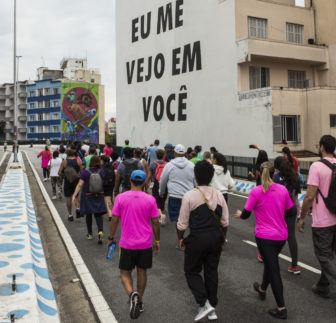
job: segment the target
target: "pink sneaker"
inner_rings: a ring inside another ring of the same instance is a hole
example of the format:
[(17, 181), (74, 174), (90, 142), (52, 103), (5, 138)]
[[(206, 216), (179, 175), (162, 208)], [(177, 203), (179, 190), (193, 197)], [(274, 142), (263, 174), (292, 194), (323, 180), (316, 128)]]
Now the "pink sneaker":
[(288, 272), (290, 272), (294, 274), (295, 275), (299, 275), (301, 272), (299, 267), (297, 266), (293, 267), (291, 266), (288, 267)]

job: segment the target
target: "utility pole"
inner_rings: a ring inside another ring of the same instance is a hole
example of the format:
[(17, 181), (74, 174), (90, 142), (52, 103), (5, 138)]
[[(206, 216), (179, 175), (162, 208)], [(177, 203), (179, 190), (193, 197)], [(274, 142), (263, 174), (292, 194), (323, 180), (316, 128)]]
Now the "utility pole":
[(14, 162), (18, 162), (17, 153), (17, 138), (18, 140), (17, 131), (18, 131), (17, 126), (17, 75), (17, 65), (16, 44), (16, 0), (14, 0), (14, 63), (13, 61), (14, 67), (14, 85), (13, 83), (14, 89), (14, 120), (13, 124), (14, 124), (13, 128), (14, 136), (13, 146), (14, 150)]

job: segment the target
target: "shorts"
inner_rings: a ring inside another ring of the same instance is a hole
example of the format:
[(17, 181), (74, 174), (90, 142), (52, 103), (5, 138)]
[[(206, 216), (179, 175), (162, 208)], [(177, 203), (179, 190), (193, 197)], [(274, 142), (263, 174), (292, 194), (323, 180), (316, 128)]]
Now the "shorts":
[(153, 253), (152, 248), (139, 250), (133, 250), (121, 248), (119, 250), (119, 269), (122, 270), (128, 270), (126, 271), (132, 270), (136, 267), (142, 269), (148, 269), (152, 267), (152, 259)]
[(76, 180), (72, 183), (69, 183), (66, 179), (64, 182), (64, 196), (67, 197), (72, 197), (72, 196), (74, 193), (77, 185), (79, 181), (79, 180), (80, 179)]
[(104, 195), (105, 197), (109, 197), (113, 198), (113, 193), (114, 193), (113, 189), (111, 190), (104, 190)]
[(168, 211), (171, 223), (172, 222), (177, 222), (178, 220), (179, 215), (182, 202), (182, 199), (171, 197), (169, 197), (168, 204)]

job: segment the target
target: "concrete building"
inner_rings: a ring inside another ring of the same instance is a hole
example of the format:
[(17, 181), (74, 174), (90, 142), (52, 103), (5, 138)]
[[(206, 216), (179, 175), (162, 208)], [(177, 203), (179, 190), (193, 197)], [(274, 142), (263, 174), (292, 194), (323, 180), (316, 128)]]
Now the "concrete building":
[(183, 143), (188, 146), (201, 145), (206, 149), (213, 145), (225, 154), (237, 156), (255, 156), (255, 152), (247, 148), (254, 142), (274, 156), (285, 143), (293, 150), (316, 152), (316, 145), (321, 135), (329, 133), (336, 136), (336, 35), (332, 29), (336, 22), (336, 0), (306, 0), (304, 7), (296, 6), (295, 0), (201, 0), (165, 1), (145, 0), (138, 4), (130, 0), (117, 2), (117, 92), (118, 144), (129, 138), (134, 146), (147, 145), (157, 138), (164, 142)]
[[(14, 88), (13, 83), (7, 83), (0, 85), (0, 120), (4, 120), (6, 123), (5, 130), (5, 140), (14, 140)], [(29, 83), (28, 81), (18, 81), (17, 84), (17, 118), (18, 136), (18, 140), (25, 140), (27, 131), (26, 126), (26, 96), (27, 98), (26, 88)]]
[(27, 140), (39, 140), (54, 139), (61, 140), (61, 135), (61, 82), (50, 79), (36, 81), (27, 86)]

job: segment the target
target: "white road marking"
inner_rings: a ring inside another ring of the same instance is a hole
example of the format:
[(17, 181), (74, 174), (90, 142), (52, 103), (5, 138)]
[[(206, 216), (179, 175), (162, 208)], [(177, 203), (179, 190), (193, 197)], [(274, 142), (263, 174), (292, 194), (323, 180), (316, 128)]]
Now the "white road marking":
[(238, 194), (230, 192), (227, 193), (230, 195), (231, 195), (243, 198), (248, 199), (248, 196)]
[[(321, 274), (321, 271), (315, 268), (305, 264), (301, 262), (298, 262), (298, 266), (310, 271), (316, 274)], [(291, 263), (291, 258), (282, 254), (279, 254), (279, 257)], [(257, 247), (257, 244), (251, 241), (245, 240), (242, 241), (244, 242), (255, 247)]]

